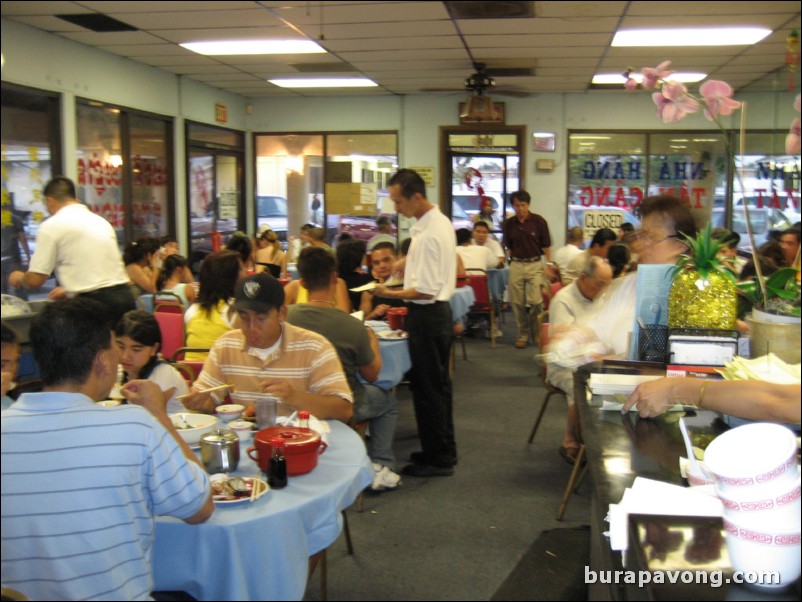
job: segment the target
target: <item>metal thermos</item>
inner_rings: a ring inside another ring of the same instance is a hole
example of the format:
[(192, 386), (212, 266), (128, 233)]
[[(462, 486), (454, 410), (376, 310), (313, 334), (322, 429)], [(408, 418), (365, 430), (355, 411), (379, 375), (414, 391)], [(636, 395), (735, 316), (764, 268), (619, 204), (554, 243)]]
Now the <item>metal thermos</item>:
[(219, 428), (201, 436), (200, 440), (201, 450), (201, 459), (206, 470), (209, 474), (226, 473), (235, 471), (238, 465), (240, 454), (239, 438), (235, 432), (226, 428)]

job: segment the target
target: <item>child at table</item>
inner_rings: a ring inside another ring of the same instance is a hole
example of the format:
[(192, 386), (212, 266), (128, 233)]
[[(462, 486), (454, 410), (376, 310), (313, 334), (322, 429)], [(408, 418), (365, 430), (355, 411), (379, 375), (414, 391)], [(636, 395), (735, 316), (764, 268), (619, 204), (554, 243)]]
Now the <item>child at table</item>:
[(131, 310), (123, 315), (115, 329), (118, 360), (124, 371), (123, 383), (136, 379), (146, 379), (155, 382), (163, 391), (175, 386), (174, 395), (168, 400), (167, 407), (168, 414), (187, 411), (177, 397), (188, 393), (188, 385), (180, 373), (166, 361), (161, 360), (158, 354), (162, 341), (158, 322), (152, 314), (141, 310)]

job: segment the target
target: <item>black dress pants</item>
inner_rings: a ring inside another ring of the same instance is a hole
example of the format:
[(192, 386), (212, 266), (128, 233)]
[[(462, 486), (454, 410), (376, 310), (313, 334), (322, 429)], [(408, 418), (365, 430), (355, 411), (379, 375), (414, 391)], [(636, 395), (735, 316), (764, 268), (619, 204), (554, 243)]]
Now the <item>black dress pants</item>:
[(408, 303), (407, 326), (409, 337), (409, 347), (412, 365), (410, 382), (416, 418), (422, 449), (426, 463), (438, 467), (451, 467), (456, 463), (457, 457), (453, 420), (452, 382), (449, 373), (449, 363), (453, 334), (453, 325), (451, 309), (448, 302), (437, 302), (430, 304)]
[(114, 329), (122, 316), (128, 311), (136, 308), (136, 303), (129, 284), (120, 284), (84, 293), (80, 293), (78, 296), (95, 300), (102, 304), (106, 313), (106, 318), (109, 322), (111, 329)]

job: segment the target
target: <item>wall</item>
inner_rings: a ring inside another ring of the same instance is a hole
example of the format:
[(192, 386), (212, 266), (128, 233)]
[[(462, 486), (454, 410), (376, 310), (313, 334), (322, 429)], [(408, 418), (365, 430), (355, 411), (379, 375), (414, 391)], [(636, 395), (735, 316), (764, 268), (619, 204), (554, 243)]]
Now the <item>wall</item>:
[[(2, 23), (3, 81), (64, 93), (66, 163), (74, 170), (74, 97), (84, 97), (176, 117), (176, 194), (180, 235), (184, 235), (185, 206), (183, 118), (214, 124), (214, 103), (222, 102), (230, 109), (228, 127), (254, 132), (290, 132), (398, 130), (400, 164), (439, 167), (439, 126), (458, 124), (458, 103), (465, 99), (462, 94), (425, 95), (401, 97), (391, 96), (247, 99), (116, 56), (108, 54), (4, 19)], [(527, 126), (527, 135), (539, 130), (557, 133), (557, 150), (552, 153), (534, 153), (528, 139), (524, 169), (525, 185), (533, 195), (533, 209), (549, 220), (555, 245), (563, 244), (566, 219), (565, 200), (567, 185), (566, 160), (567, 131), (574, 129), (636, 130), (711, 129), (715, 127), (698, 114), (670, 127), (662, 124), (655, 115), (653, 103), (646, 93), (593, 92), (584, 94), (542, 94), (527, 98), (496, 97), (506, 103), (507, 124)], [(771, 94), (744, 94), (737, 97), (748, 102), (747, 127), (786, 129), (795, 115), (792, 107), (793, 95), (784, 91), (777, 97)], [(550, 174), (535, 173), (534, 165), (537, 158), (555, 159), (557, 168)], [(251, 143), (249, 139), (246, 166), (247, 191), (254, 190)], [(440, 174), (436, 173), (435, 187), (429, 190), (430, 198), (439, 198)], [(246, 112), (246, 104), (253, 104), (252, 115)]]

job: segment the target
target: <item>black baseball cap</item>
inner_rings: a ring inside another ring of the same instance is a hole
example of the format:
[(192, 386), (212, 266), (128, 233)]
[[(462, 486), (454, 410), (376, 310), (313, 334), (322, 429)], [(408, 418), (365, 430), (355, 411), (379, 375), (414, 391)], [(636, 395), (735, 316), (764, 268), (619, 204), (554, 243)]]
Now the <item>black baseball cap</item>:
[(274, 308), (279, 308), (284, 304), (285, 296), (282, 284), (268, 273), (262, 272), (239, 280), (235, 288), (233, 309), (236, 311), (249, 310), (259, 313), (267, 313)]

